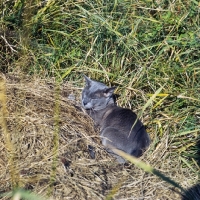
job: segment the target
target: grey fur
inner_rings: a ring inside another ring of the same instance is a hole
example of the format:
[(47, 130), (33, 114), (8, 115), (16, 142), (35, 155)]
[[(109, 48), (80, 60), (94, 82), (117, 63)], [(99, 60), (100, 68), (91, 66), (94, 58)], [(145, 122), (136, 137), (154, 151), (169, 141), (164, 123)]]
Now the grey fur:
[(86, 85), (82, 92), (82, 105), (83, 107), (91, 117), (94, 121), (96, 125), (100, 126), (100, 135), (102, 140), (102, 144), (106, 147), (108, 152), (114, 155), (117, 159), (119, 163), (123, 163), (126, 161), (121, 157), (113, 153), (108, 147), (112, 146), (125, 152), (131, 155), (138, 157), (142, 155), (143, 151), (147, 149), (150, 143), (150, 139), (141, 121), (138, 119), (136, 123), (137, 115), (129, 109), (118, 107), (115, 102), (114, 97), (114, 93), (115, 87), (109, 87), (104, 84), (90, 79), (86, 76), (85, 76)]

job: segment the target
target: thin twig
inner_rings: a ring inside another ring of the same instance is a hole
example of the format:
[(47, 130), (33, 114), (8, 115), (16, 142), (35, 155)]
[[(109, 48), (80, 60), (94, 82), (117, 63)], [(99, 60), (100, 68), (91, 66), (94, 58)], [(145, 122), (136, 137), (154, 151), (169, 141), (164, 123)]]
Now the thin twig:
[(18, 52), (14, 49), (13, 49), (12, 45), (9, 44), (5, 37), (1, 35), (1, 37), (10, 48), (11, 50), (12, 51), (17, 53)]

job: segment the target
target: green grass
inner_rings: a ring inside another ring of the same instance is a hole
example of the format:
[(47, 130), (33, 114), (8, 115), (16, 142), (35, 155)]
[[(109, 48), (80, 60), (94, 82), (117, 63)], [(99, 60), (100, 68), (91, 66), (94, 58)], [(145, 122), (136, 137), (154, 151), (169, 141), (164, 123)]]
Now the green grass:
[[(183, 166), (198, 174), (200, 162), (199, 154), (200, 150), (199, 144), (200, 126), (199, 120), (200, 116), (200, 23), (200, 2), (193, 0), (181, 0), (174, 3), (166, 0), (160, 1), (120, 1), (75, 1), (51, 0), (47, 1), (35, 0), (28, 1), (24, 0), (1, 1), (0, 17), (0, 68), (2, 73), (17, 72), (31, 74), (38, 74), (42, 77), (56, 77), (59, 81), (66, 80), (76, 81), (77, 86), (83, 86), (82, 74), (84, 73), (92, 78), (114, 85), (118, 86), (117, 92), (121, 95), (119, 99), (119, 105), (131, 108), (137, 112), (144, 110), (143, 116), (149, 131), (153, 139), (154, 148), (156, 148), (164, 135), (169, 135), (169, 150), (178, 154)], [(155, 99), (146, 107), (149, 98), (154, 95)], [(161, 92), (155, 96), (156, 90), (164, 86)]]

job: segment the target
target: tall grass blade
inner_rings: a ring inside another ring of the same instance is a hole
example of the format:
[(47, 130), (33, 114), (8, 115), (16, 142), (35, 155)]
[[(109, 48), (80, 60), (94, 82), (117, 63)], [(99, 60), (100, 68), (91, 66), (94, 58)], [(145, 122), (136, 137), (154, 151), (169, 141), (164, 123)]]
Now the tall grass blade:
[(151, 173), (157, 176), (166, 182), (172, 185), (173, 186), (178, 188), (182, 190), (183, 192), (183, 188), (180, 185), (170, 178), (158, 171), (148, 164), (147, 164), (139, 159), (124, 152), (118, 149), (112, 148), (112, 151), (117, 154), (128, 160), (132, 163), (136, 165), (138, 167), (149, 173)]
[(15, 156), (16, 157), (14, 148), (13, 144), (11, 140), (11, 135), (9, 131), (7, 126), (7, 122), (8, 112), (6, 104), (7, 104), (6, 89), (6, 84), (5, 79), (1, 74), (0, 77), (0, 125), (4, 136), (4, 140), (7, 153), (8, 161), (8, 165), (10, 176), (10, 181), (13, 189), (17, 188), (20, 184), (19, 169), (18, 171), (17, 164), (17, 160), (15, 160)]

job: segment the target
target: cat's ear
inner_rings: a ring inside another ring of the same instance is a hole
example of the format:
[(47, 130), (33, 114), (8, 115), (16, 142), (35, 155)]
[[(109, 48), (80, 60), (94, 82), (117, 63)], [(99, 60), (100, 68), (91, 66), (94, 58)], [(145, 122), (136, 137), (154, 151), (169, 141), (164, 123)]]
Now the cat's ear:
[(85, 79), (86, 84), (89, 86), (92, 80), (85, 75), (83, 73), (83, 75)]
[(109, 87), (111, 88), (106, 88), (104, 91), (104, 95), (105, 97), (109, 97), (113, 95), (114, 91), (116, 88), (117, 87)]

